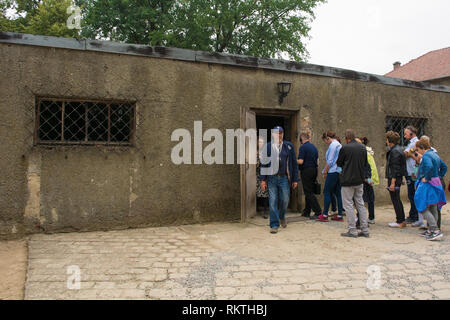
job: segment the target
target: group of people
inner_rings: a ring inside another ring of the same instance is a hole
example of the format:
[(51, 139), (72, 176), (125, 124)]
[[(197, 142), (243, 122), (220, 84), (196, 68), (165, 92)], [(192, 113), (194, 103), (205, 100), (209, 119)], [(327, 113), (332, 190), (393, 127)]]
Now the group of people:
[[(444, 189), (445, 184), (443, 179), (447, 172), (447, 166), (438, 155), (437, 150), (431, 147), (429, 137), (423, 136), (419, 139), (417, 136), (417, 129), (412, 126), (407, 126), (404, 131), (404, 138), (410, 141), (405, 150), (399, 145), (400, 141), (400, 135), (396, 132), (390, 131), (386, 133), (386, 143), (390, 149), (387, 154), (386, 175), (388, 179), (388, 187), (396, 215), (396, 221), (389, 224), (390, 227), (399, 228), (404, 228), (409, 222), (414, 227), (425, 230), (420, 234), (428, 240), (434, 240), (442, 238), (443, 234), (440, 230), (441, 218), (441, 208), (446, 202)], [(402, 202), (400, 196), (400, 190), (403, 183), (403, 177), (405, 177), (408, 190), (408, 198), (411, 204), (409, 213), (409, 217), (405, 219), (405, 214)], [(424, 222), (424, 217), (427, 223), (427, 227)]]
[[(347, 217), (348, 231), (340, 235), (347, 237), (369, 237), (369, 224), (375, 224), (375, 194), (373, 186), (380, 183), (373, 150), (368, 145), (368, 139), (364, 137), (358, 138), (352, 129), (345, 130), (345, 145), (343, 145), (335, 133), (330, 131), (323, 133), (322, 139), (328, 146), (325, 158), (326, 162), (322, 172), (325, 182), (323, 190), (324, 201), (322, 210), (316, 196), (322, 191), (317, 181), (319, 164), (319, 151), (311, 142), (310, 132), (303, 132), (300, 136), (301, 145), (297, 157), (293, 144), (283, 140), (284, 132), (282, 127), (277, 126), (272, 131), (272, 142), (266, 143), (259, 139), (257, 196), (263, 199), (269, 208), (270, 232), (276, 234), (280, 227), (287, 228), (285, 215), (289, 201), (290, 188), (296, 188), (301, 177), (305, 198), (305, 206), (302, 215), (321, 222), (328, 222), (330, 218), (335, 221), (344, 221), (343, 215)], [(386, 158), (386, 174), (388, 189), (396, 215), (396, 221), (388, 225), (394, 228), (404, 228), (408, 223), (425, 230), (420, 234), (428, 240), (435, 240), (443, 237), (440, 228), (440, 209), (446, 203), (443, 179), (447, 171), (447, 166), (440, 158), (436, 150), (431, 148), (429, 138), (423, 135), (419, 140), (416, 128), (409, 126), (404, 131), (404, 137), (410, 142), (405, 150), (400, 145), (400, 135), (392, 131), (386, 132), (386, 143), (388, 150)], [(411, 206), (408, 219), (406, 219), (400, 193), (404, 176), (408, 189), (408, 196)], [(270, 174), (262, 174), (260, 169), (271, 166), (270, 159), (278, 159), (277, 171)], [(368, 216), (365, 205), (366, 201), (368, 208)], [(425, 227), (424, 218), (428, 222)], [(264, 162), (260, 160), (267, 157)]]

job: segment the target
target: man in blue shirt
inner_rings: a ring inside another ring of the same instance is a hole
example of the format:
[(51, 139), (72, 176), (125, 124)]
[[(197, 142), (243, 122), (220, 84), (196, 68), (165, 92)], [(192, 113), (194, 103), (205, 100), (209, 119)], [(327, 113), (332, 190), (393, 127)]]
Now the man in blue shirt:
[(309, 217), (312, 209), (317, 217), (320, 215), (322, 210), (315, 195), (315, 188), (317, 181), (318, 169), (318, 150), (310, 141), (310, 137), (309, 133), (301, 133), (300, 138), (300, 143), (302, 144), (299, 150), (298, 161), (299, 167), (305, 198), (305, 207), (302, 216)]
[[(290, 183), (294, 189), (297, 187), (299, 179), (298, 174), (298, 168), (295, 149), (291, 142), (283, 141), (284, 129), (278, 126), (272, 130), (272, 142), (267, 144), (262, 156), (261, 165), (261, 188), (265, 191), (267, 187), (269, 191), (270, 230), (270, 232), (274, 234), (278, 232), (280, 225), (284, 228), (287, 227), (285, 216), (289, 201), (290, 195)], [(279, 161), (274, 165), (271, 161)]]

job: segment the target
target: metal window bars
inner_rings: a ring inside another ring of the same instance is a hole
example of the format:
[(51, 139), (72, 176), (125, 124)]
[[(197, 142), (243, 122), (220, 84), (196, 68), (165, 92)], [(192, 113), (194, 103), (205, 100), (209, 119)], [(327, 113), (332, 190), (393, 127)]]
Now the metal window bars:
[(136, 102), (111, 100), (112, 101), (66, 99), (56, 98), (38, 97), (36, 100), (36, 107), (35, 144), (42, 144), (87, 145), (91, 144), (100, 145), (133, 145), (135, 141), (136, 107)]
[(425, 131), (427, 120), (426, 118), (401, 117), (400, 117), (388, 116), (386, 118), (386, 132), (391, 130), (399, 133), (401, 138), (400, 145), (405, 147), (408, 143), (403, 134), (406, 127), (410, 125), (414, 126), (417, 130), (417, 136), (419, 137), (425, 134)]

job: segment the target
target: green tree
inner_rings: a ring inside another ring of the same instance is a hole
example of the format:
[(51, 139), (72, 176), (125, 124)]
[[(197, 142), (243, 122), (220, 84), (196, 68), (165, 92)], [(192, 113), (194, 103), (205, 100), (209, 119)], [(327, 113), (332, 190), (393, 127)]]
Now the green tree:
[(83, 7), (83, 28), (82, 35), (91, 38), (101, 38), (110, 40), (152, 45), (162, 45), (197, 50), (221, 52), (267, 57), (280, 57), (283, 53), (296, 60), (306, 60), (308, 55), (304, 42), (309, 36), (310, 25), (314, 18), (314, 8), (326, 0), (166, 0), (78, 0), (77, 4)]
[[(69, 16), (66, 10), (71, 4), (71, 0), (0, 0), (0, 30), (69, 37), (84, 36), (82, 37), (151, 45), (159, 45), (197, 50), (238, 54), (266, 57), (280, 57), (284, 54), (291, 58), (299, 61), (307, 59), (308, 55), (304, 41), (309, 37), (310, 25), (314, 18), (314, 8), (327, 0), (75, 0), (74, 3), (83, 9), (81, 35), (76, 29), (68, 30), (66, 23)], [(18, 15), (12, 18), (6, 15), (8, 9), (14, 10)]]
[(314, 18), (313, 10), (322, 0), (193, 0), (186, 0), (179, 3), (177, 24), (173, 35), (175, 43), (181, 43), (183, 47), (202, 50), (267, 57), (280, 57), (283, 52), (291, 58), (297, 60), (305, 60), (308, 55), (303, 41), (308, 38), (311, 23)]
[(89, 38), (95, 38), (132, 43), (155, 45), (161, 45), (165, 44), (173, 21), (174, 8), (175, 0), (77, 0), (76, 4), (83, 8), (83, 18), (82, 23), (83, 27), (82, 36)]
[[(67, 26), (67, 21), (71, 14), (66, 11), (72, 4), (72, 0), (0, 0), (0, 8), (1, 12), (0, 21), (0, 29), (4, 31), (20, 32), (26, 33), (65, 37), (77, 37), (80, 31), (76, 29), (69, 29)], [(7, 16), (7, 10), (15, 13), (14, 17)]]

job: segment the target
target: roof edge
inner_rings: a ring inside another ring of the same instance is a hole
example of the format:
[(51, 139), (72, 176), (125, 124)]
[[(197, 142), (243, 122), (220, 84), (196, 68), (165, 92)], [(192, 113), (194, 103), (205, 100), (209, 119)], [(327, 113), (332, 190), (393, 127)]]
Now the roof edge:
[(28, 45), (78, 50), (123, 54), (185, 61), (209, 63), (251, 68), (256, 68), (313, 75), (367, 82), (373, 82), (387, 85), (450, 93), (450, 87), (446, 86), (408, 80), (360, 72), (351, 70), (285, 60), (254, 57), (222, 53), (198, 51), (176, 48), (143, 45), (123, 43), (100, 40), (80, 39), (38, 35), (9, 32), (0, 31), (0, 43)]

